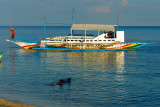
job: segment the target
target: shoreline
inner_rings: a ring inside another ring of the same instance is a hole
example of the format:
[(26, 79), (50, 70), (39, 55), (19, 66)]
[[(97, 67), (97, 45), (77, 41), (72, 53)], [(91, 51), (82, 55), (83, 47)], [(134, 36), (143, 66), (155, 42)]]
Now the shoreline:
[(35, 106), (31, 106), (23, 104), (13, 102), (5, 100), (0, 98), (0, 107), (37, 107)]

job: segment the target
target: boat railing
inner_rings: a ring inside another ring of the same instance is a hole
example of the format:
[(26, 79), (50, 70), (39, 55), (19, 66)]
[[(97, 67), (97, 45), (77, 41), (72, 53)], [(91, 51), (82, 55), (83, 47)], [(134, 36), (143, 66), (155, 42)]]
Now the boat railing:
[(92, 36), (69, 36), (68, 39), (94, 39), (94, 37)]
[[(85, 36), (84, 34), (73, 34), (72, 36)], [(86, 36), (94, 36), (93, 34), (87, 34)], [(71, 35), (72, 34), (68, 34), (68, 36), (71, 36)]]
[(58, 37), (49, 38), (47, 39), (54, 40), (58, 40), (71, 39), (94, 39), (94, 37), (92, 36), (85, 36), (87, 37), (83, 36), (67, 36), (69, 37), (65, 36), (60, 36)]
[(52, 40), (61, 40), (67, 38), (63, 36), (64, 37), (60, 36), (58, 37), (54, 37), (49, 39)]

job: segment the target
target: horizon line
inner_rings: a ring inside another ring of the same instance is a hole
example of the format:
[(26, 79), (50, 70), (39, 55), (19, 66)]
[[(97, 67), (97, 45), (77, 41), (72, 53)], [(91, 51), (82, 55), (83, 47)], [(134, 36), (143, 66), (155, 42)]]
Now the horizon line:
[[(158, 26), (156, 27), (160, 26), (160, 25), (118, 25), (121, 26), (129, 26), (127, 27), (132, 26), (132, 27), (136, 26), (134, 27), (141, 26), (149, 26), (147, 27), (152, 26)], [(44, 25), (14, 25), (14, 27), (19, 26), (24, 27), (28, 27), (32, 26), (35, 27), (33, 26), (37, 27), (40, 26), (38, 27), (43, 26), (44, 28)], [(50, 26), (72, 26), (70, 25), (47, 25)], [(0, 27), (10, 27), (10, 25), (0, 25)], [(105, 25), (105, 24), (104, 23), (104, 25)]]

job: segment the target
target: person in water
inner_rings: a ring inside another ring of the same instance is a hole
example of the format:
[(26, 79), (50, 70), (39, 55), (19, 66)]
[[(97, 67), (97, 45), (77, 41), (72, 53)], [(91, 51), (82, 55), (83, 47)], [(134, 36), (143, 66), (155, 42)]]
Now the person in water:
[(57, 85), (63, 85), (64, 82), (61, 80), (57, 83), (55, 84)]
[(71, 82), (71, 78), (69, 78), (64, 82), (69, 83)]
[(12, 32), (12, 36), (11, 36), (14, 41), (15, 33), (13, 28), (10, 28), (10, 32)]
[(63, 85), (65, 83), (70, 83), (71, 82), (71, 78), (66, 79), (68, 80), (63, 80), (61, 79), (58, 83), (54, 84), (55, 83), (52, 84), (53, 86), (58, 85)]
[(71, 78), (66, 79), (68, 80), (60, 80), (64, 83), (70, 83), (71, 79)]

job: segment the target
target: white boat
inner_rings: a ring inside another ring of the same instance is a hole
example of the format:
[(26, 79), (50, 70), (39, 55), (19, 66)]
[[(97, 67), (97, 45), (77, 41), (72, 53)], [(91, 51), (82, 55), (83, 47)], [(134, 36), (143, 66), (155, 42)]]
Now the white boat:
[[(49, 49), (53, 48), (53, 50), (57, 50), (62, 49), (62, 50), (66, 49), (73, 50), (71, 49), (95, 50), (118, 50), (135, 48), (139, 47), (145, 44), (141, 43), (125, 43), (124, 36), (124, 31), (116, 31), (114, 25), (107, 25), (89, 24), (73, 24), (71, 28), (71, 32), (70, 36), (61, 36), (50, 38), (46, 38), (46, 39), (41, 41), (41, 45), (39, 49)], [(84, 31), (84, 34), (81, 35), (73, 34), (74, 29), (75, 30), (79, 30)], [(87, 31), (97, 31), (97, 36), (95, 37), (92, 35), (87, 35)], [(103, 31), (103, 33), (99, 33)]]
[[(91, 24), (73, 24), (71, 27), (71, 34), (66, 36), (62, 36), (47, 38), (43, 40), (38, 43), (27, 42), (19, 41), (14, 41), (6, 40), (12, 42), (26, 49), (35, 49), (52, 50), (95, 50), (99, 51), (110, 50), (120, 50), (138, 48), (141, 46), (142, 46), (146, 43), (125, 43), (124, 32), (125, 31), (116, 31), (114, 25), (109, 25)], [(89, 35), (88, 36), (87, 31), (97, 31), (97, 36)], [(72, 32), (76, 30), (77, 32), (77, 30), (84, 31), (84, 32), (85, 33), (77, 35)]]
[[(110, 25), (94, 24), (73, 24), (74, 20), (74, 7), (73, 9), (72, 20), (72, 24), (64, 23), (46, 23), (46, 15), (45, 13), (44, 26), (44, 38), (45, 36), (45, 25), (48, 24), (60, 24), (71, 25), (71, 32), (69, 35), (63, 36), (59, 35), (58, 37), (49, 37), (39, 42), (31, 42), (12, 40), (8, 40), (6, 41), (12, 42), (26, 49), (34, 49), (53, 50), (95, 50), (99, 51), (108, 50), (120, 50), (133, 49), (138, 48), (146, 44), (147, 43), (127, 43), (125, 42), (124, 31), (119, 31), (118, 28), (118, 13), (117, 16), (117, 32), (114, 25)], [(96, 36), (90, 35), (88, 35), (87, 31), (96, 31), (97, 33), (97, 35)], [(72, 32), (77, 30), (79, 31), (83, 31), (83, 34), (78, 35)]]

